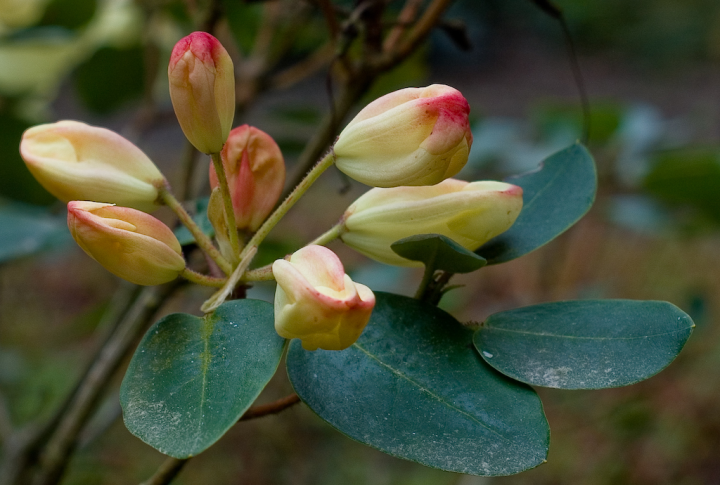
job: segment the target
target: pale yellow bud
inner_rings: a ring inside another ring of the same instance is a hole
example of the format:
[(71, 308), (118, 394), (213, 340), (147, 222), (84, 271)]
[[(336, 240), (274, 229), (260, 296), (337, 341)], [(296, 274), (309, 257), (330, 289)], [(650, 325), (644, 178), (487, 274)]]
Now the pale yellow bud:
[(235, 110), (235, 86), (233, 64), (226, 50), (216, 38), (206, 32), (195, 32), (177, 42), (172, 52), (168, 68), (169, 86), (172, 104), (181, 127), (188, 140), (200, 151), (207, 154), (220, 152), (230, 132)]
[(299, 338), (305, 350), (315, 350), (319, 348), (330, 350), (341, 350), (350, 346), (358, 339), (368, 322), (375, 303), (375, 297), (372, 291), (364, 285), (354, 283), (346, 273), (339, 259), (331, 250), (324, 247), (312, 245), (301, 249), (293, 254), (289, 261), (277, 260), (273, 265), (273, 274), (278, 284), (275, 296), (275, 328), (279, 335), (285, 338)]
[(71, 201), (68, 205), (68, 225), (73, 238), (85, 252), (112, 273), (126, 280), (139, 285), (156, 285), (168, 282), (176, 278), (186, 268), (180, 245), (170, 228), (157, 219), (143, 212), (134, 209), (102, 203), (79, 201)]
[(421, 262), (406, 260), (391, 250), (391, 244), (403, 238), (421, 234), (439, 234), (448, 237), (469, 250), (475, 250), (489, 240), (510, 228), (519, 214), (523, 204), (521, 188), (507, 183), (491, 181), (467, 182), (454, 179), (449, 179), (434, 186), (416, 187), (378, 188), (372, 189), (355, 201), (345, 212), (346, 231), (341, 237), (344, 243), (371, 258), (384, 263), (401, 266), (422, 266)]
[(146, 211), (158, 208), (158, 190), (165, 182), (164, 177), (150, 159), (137, 146), (113, 131), (74, 121), (61, 121), (55, 123), (36, 126), (27, 130), (23, 135), (19, 151), (29, 170), (45, 189), (64, 202), (75, 200), (96, 200)]
[(353, 179), (371, 186), (382, 187), (433, 185), (458, 173), (466, 164), (473, 138), (468, 123), (469, 106), (466, 100), (458, 90), (444, 85), (432, 85), (424, 88), (407, 88), (385, 95), (366, 106), (342, 131), (334, 147), (337, 167)]

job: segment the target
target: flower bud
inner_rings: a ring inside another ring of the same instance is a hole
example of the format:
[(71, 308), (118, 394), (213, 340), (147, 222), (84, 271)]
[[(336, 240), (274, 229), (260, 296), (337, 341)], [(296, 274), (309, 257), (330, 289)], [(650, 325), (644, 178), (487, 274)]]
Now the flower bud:
[(334, 147), (337, 167), (353, 179), (371, 186), (382, 187), (433, 185), (458, 173), (466, 164), (472, 140), (468, 119), (469, 105), (460, 92), (452, 87), (437, 84), (422, 88), (407, 88), (385, 95), (366, 106), (342, 131)]
[(375, 296), (368, 287), (353, 282), (345, 272), (339, 258), (330, 250), (324, 247), (312, 245), (303, 248), (293, 254), (289, 261), (277, 260), (273, 265), (273, 274), (277, 282), (274, 306), (275, 310), (275, 328), (279, 335), (285, 338), (300, 338), (305, 350), (315, 350), (319, 348), (330, 350), (342, 350), (353, 344), (358, 338), (368, 322), (375, 303)]
[(126, 280), (139, 285), (158, 285), (175, 279), (185, 268), (185, 262), (182, 255), (180, 245), (170, 228), (157, 219), (143, 212), (128, 208), (102, 203), (78, 201), (71, 201), (68, 205), (68, 225), (73, 238), (85, 252), (112, 273)]
[(420, 234), (438, 234), (446, 236), (471, 251), (510, 228), (520, 213), (523, 204), (521, 188), (507, 183), (491, 181), (467, 182), (449, 178), (436, 186), (415, 187), (379, 188), (372, 189), (355, 201), (344, 214), (346, 231), (341, 237), (344, 243), (371, 258), (384, 263), (401, 266), (422, 266), (421, 262), (406, 260), (392, 251), (390, 245), (400, 239)]
[[(221, 156), (232, 200), (237, 228), (256, 231), (271, 212), (281, 193), (285, 179), (285, 166), (282, 154), (277, 144), (268, 134), (254, 127), (243, 125), (232, 130), (222, 151)], [(210, 164), (210, 184), (213, 189), (219, 186), (214, 164)]]
[(158, 188), (165, 183), (164, 177), (153, 163), (137, 146), (113, 131), (74, 121), (61, 121), (54, 123), (35, 126), (24, 132), (20, 146), (20, 152), (29, 170), (45, 189), (64, 202), (75, 200), (98, 200), (146, 211), (158, 208)]
[(233, 64), (226, 50), (214, 36), (204, 32), (195, 32), (177, 42), (172, 52), (168, 68), (170, 95), (177, 118), (186, 137), (199, 151), (210, 154), (220, 152), (231, 128), (235, 109), (235, 88)]

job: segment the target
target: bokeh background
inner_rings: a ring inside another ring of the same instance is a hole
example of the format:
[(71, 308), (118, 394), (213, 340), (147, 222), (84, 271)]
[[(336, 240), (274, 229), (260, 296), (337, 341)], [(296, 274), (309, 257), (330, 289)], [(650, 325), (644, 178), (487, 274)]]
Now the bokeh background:
[[(346, 438), (300, 405), (279, 415), (236, 425), (220, 442), (190, 462), (174, 484), (371, 484), (375, 485), (656, 484), (694, 485), (720, 482), (720, 259), (720, 5), (714, 0), (556, 0), (567, 21), (591, 106), (589, 147), (599, 165), (599, 194), (594, 208), (579, 224), (545, 247), (523, 258), (455, 279), (465, 286), (447, 294), (440, 305), (463, 321), (481, 321), (492, 312), (540, 302), (576, 298), (623, 298), (668, 300), (689, 313), (698, 325), (678, 360), (656, 377), (626, 388), (597, 391), (539, 390), (553, 432), (548, 463), (513, 477), (481, 478), (442, 472), (388, 456)], [(197, 0), (0, 0), (0, 438), (11, 428), (30, 427), (48, 418), (69, 392), (103, 337), (107, 323), (103, 316), (121, 282), (83, 254), (69, 239), (63, 207), (34, 181), (18, 155), (22, 131), (36, 123), (74, 119), (114, 129), (137, 143), (163, 170), (176, 188), (185, 184), (177, 175), (188, 158), (185, 141), (170, 107), (165, 66), (174, 42), (193, 29), (189, 14)], [(582, 137), (584, 120), (570, 51), (561, 25), (528, 0), (458, 0), (444, 17), (449, 22), (409, 61), (377, 81), (363, 103), (396, 88), (442, 82), (460, 89), (471, 103), (474, 141), (470, 159), (461, 179), (502, 178), (535, 168), (544, 157)], [(127, 484), (148, 479), (165, 457), (129, 434), (122, 423), (117, 391), (124, 369), (119, 370), (84, 434), (62, 484)], [(325, 65), (321, 64), (303, 80), (250, 95), (234, 124), (250, 123), (273, 135), (284, 151), (289, 171), (329, 106)], [(324, 20), (311, 1), (250, 2), (223, 0), (220, 4), (227, 17), (218, 23), (218, 35), (232, 53), (247, 56), (270, 8), (303, 18), (302, 26), (288, 33), (294, 44), (277, 63), (278, 72), (325, 41)], [(366, 187), (349, 182), (332, 169), (272, 234), (265, 261), (289, 252), (326, 230)], [(333, 242), (353, 278), (376, 289), (412, 295), (419, 277), (417, 272), (378, 265)], [(186, 289), (162, 310), (194, 312), (209, 293), (202, 289)], [(199, 197), (207, 193), (207, 161), (199, 159), (195, 175), (183, 192)], [(292, 391), (282, 369), (259, 399), (268, 401)], [(273, 285), (261, 284), (250, 290), (251, 297), (272, 299)], [(171, 213), (160, 211), (159, 217), (171, 223)]]

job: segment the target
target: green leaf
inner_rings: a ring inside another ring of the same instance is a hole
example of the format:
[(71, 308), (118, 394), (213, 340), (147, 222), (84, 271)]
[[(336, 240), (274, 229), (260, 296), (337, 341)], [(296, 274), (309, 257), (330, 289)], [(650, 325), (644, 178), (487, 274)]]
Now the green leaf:
[(84, 26), (91, 21), (97, 10), (97, 0), (50, 0), (45, 9), (43, 16), (38, 25), (45, 26), (58, 26), (70, 29), (78, 29)]
[(420, 234), (401, 239), (391, 244), (391, 249), (397, 254), (406, 259), (423, 262), (425, 266), (437, 270), (441, 270), (456, 273), (470, 273), (488, 264), (485, 259), (468, 250), (446, 236), (435, 234)]
[(68, 229), (65, 216), (51, 216), (44, 208), (16, 203), (0, 204), (0, 262), (8, 261), (68, 243), (71, 239)]
[(587, 149), (578, 143), (552, 155), (543, 162), (539, 170), (506, 180), (523, 188), (523, 196), (524, 206), (518, 218), (509, 230), (493, 239), (475, 252), (488, 260), (488, 264), (498, 264), (517, 258), (535, 250), (554, 239), (578, 221), (590, 208), (594, 202), (597, 184), (597, 178), (594, 161)]
[(83, 103), (90, 109), (98, 113), (108, 113), (121, 107), (129, 101), (142, 97), (145, 74), (144, 55), (141, 45), (120, 49), (112, 47), (104, 47), (95, 52), (92, 57), (78, 67), (74, 75), (75, 87)]
[(720, 152), (719, 148), (695, 147), (677, 150), (659, 153), (655, 157), (653, 167), (646, 177), (644, 184), (647, 190), (652, 194), (665, 201), (676, 204), (685, 204), (695, 207), (716, 221), (720, 221), (720, 198), (718, 194), (720, 190)]
[(394, 456), (444, 470), (484, 476), (508, 475), (532, 468), (544, 462), (548, 449), (549, 431), (539, 398), (531, 388), (496, 373), (479, 358), (471, 343), (472, 333), (444, 311), (410, 298), (384, 293), (376, 293), (377, 302), (369, 324), (358, 341), (345, 351), (305, 351), (297, 340), (291, 344), (287, 359), (288, 376), (300, 398), (323, 419), (349, 437)]
[[(207, 216), (207, 209), (209, 200), (209, 196), (195, 201), (196, 210), (193, 219), (203, 232), (210, 237), (214, 237), (215, 231)], [(182, 247), (183, 246), (196, 243), (195, 242), (194, 238), (188, 229), (184, 226), (179, 226), (174, 232)]]
[(131, 361), (120, 390), (120, 398), (126, 426), (130, 432), (161, 452), (177, 458), (184, 458), (198, 454), (218, 440), (248, 409), (273, 375), (279, 363), (285, 342), (274, 330), (272, 304), (257, 300), (235, 300), (221, 305), (216, 311), (201, 318), (186, 314), (171, 314), (155, 324), (144, 337)]
[(484, 359), (497, 370), (514, 379), (534, 385), (567, 389), (596, 389), (624, 386), (643, 380), (661, 371), (678, 355), (689, 337), (694, 326), (690, 317), (670, 303), (657, 301), (607, 300), (589, 300), (547, 303), (498, 313), (490, 316), (475, 334), (474, 342)]
[(57, 200), (50, 194), (36, 181), (26, 166), (19, 153), (19, 146), (23, 132), (31, 126), (31, 124), (14, 116), (7, 111), (1, 111), (8, 106), (0, 106), (0, 153), (2, 153), (2, 160), (0, 164), (0, 196), (6, 197), (31, 204), (46, 205)]

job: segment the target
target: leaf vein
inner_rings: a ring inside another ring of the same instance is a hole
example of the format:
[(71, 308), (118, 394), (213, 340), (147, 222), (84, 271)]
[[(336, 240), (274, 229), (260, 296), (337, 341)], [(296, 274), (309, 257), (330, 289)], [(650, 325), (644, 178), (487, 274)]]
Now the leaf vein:
[(452, 404), (415, 381), (398, 370), (387, 364), (365, 349), (357, 343), (352, 345), (357, 348), (379, 364), (389, 370), (394, 374), (406, 380), (415, 386), (421, 391), (426, 393), (441, 403), (467, 417), (489, 431), (495, 434), (504, 440), (509, 442), (512, 441), (480, 421), (474, 416)]

